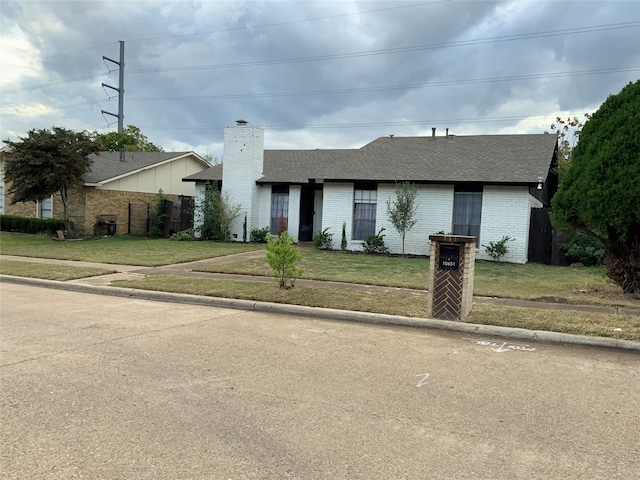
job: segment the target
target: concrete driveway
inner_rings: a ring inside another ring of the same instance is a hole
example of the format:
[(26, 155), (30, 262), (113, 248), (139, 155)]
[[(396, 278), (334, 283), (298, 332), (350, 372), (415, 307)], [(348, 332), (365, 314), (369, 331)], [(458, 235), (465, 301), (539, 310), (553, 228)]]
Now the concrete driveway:
[(10, 479), (416, 479), (431, 478), (480, 479), (547, 478), (568, 479), (633, 479), (640, 470), (640, 355), (632, 352), (542, 344), (408, 328), (333, 322), (290, 316), (121, 298), (3, 283), (0, 287), (1, 382), (0, 477)]

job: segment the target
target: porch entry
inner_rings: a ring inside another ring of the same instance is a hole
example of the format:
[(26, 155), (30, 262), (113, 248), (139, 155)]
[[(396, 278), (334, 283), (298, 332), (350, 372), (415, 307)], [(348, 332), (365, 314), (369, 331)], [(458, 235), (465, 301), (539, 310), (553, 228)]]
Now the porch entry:
[(302, 242), (312, 241), (314, 232), (322, 231), (322, 207), (323, 195), (322, 184), (313, 183), (307, 184), (301, 186), (300, 204), (300, 216), (298, 238)]

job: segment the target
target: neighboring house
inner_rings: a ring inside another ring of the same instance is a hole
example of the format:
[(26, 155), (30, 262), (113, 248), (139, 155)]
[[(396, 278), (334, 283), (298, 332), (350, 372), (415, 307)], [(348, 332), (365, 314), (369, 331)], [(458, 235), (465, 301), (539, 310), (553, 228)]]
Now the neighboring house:
[[(328, 228), (333, 235), (334, 248), (340, 248), (343, 222), (346, 226), (347, 246), (348, 250), (361, 250), (366, 237), (384, 228), (384, 241), (392, 253), (401, 253), (401, 238), (387, 219), (387, 200), (395, 198), (396, 182), (412, 182), (418, 185), (416, 224), (406, 235), (405, 248), (406, 254), (429, 255), (429, 235), (439, 232), (478, 236), (477, 258), (490, 259), (482, 245), (508, 235), (514, 239), (504, 260), (524, 264), (527, 258), (531, 209), (546, 206), (557, 187), (557, 177), (553, 172), (557, 156), (556, 136), (548, 134), (460, 136), (436, 136), (434, 128), (432, 137), (382, 137), (358, 149), (324, 150), (264, 150), (264, 130), (239, 121), (237, 126), (225, 127), (223, 163), (187, 177), (183, 181), (196, 183), (196, 212), (207, 182), (218, 181), (222, 192), (228, 192), (233, 204), (239, 204), (243, 210), (232, 226), (232, 238), (242, 241), (245, 213), (247, 220), (247, 231), (268, 226), (275, 234), (282, 217), (295, 241), (310, 241), (314, 232)], [(196, 213), (196, 227), (200, 220)]]
[[(85, 176), (84, 185), (70, 193), (70, 216), (78, 233), (88, 235), (93, 234), (100, 219), (108, 220), (114, 218), (117, 223), (117, 233), (134, 233), (135, 227), (132, 223), (132, 206), (139, 207), (140, 215), (144, 217), (141, 221), (146, 224), (147, 205), (155, 203), (160, 189), (169, 200), (178, 201), (181, 196), (192, 197), (196, 194), (194, 185), (181, 182), (182, 177), (202, 170), (211, 165), (194, 152), (125, 152), (124, 161), (120, 161), (120, 152), (102, 152), (90, 156), (92, 163), (90, 171)], [(63, 206), (59, 195), (37, 202), (11, 204), (10, 198), (6, 198), (3, 172), (5, 162), (11, 161), (12, 152), (6, 147), (0, 150), (0, 204), (3, 208), (2, 213), (6, 214), (40, 218), (63, 218)]]

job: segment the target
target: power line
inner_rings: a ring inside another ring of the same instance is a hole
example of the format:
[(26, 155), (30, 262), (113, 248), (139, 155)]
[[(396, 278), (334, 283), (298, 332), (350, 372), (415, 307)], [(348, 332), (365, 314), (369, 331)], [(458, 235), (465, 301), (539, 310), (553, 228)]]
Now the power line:
[(288, 25), (300, 23), (312, 22), (324, 20), (329, 20), (357, 15), (369, 14), (416, 7), (441, 3), (447, 3), (452, 0), (438, 0), (434, 1), (420, 3), (365, 11), (334, 15), (330, 16), (273, 23), (269, 24), (260, 24), (252, 26), (243, 27), (239, 27), (187, 34), (178, 34), (166, 36), (162, 36), (128, 40), (128, 42), (134, 42), (151, 41), (185, 37), (237, 31)]
[(305, 96), (361, 93), (396, 90), (404, 90), (472, 84), (492, 83), (523, 80), (530, 80), (604, 74), (628, 72), (640, 70), (640, 66), (632, 66), (628, 67), (610, 68), (605, 69), (535, 74), (499, 77), (454, 80), (428, 83), (369, 87), (329, 90), (261, 93), (229, 94), (197, 96), (165, 96), (143, 97), (130, 97), (128, 101), (156, 101), (179, 100), (209, 100), (251, 98), (268, 98), (294, 96)]
[[(485, 44), (537, 38), (588, 33), (610, 30), (639, 27), (640, 22), (636, 21), (574, 28), (542, 32), (536, 32), (525, 34), (501, 36), (451, 42), (368, 51), (298, 58), (261, 61), (230, 64), (219, 64), (196, 66), (129, 70), (128, 74), (137, 73), (148, 73), (189, 71), (256, 66), (340, 59), (378, 55), (409, 52), (414, 51)], [(100, 74), (80, 77), (27, 87), (2, 91), (0, 95), (9, 94), (49, 87), (62, 85), (68, 83), (95, 78), (108, 74), (108, 71)]]
[(376, 50), (316, 56), (247, 62), (220, 64), (188, 66), (130, 70), (129, 73), (138, 73), (179, 72), (242, 67), (294, 63), (340, 59), (410, 52), (424, 50), (476, 45), (539, 38), (597, 32), (601, 31), (640, 27), (640, 21), (601, 25), (523, 34), (502, 36), (460, 41)]
[[(613, 67), (604, 69), (534, 74), (500, 77), (493, 77), (469, 79), (463, 79), (429, 83), (355, 88), (330, 90), (287, 92), (279, 92), (255, 94), (251, 93), (239, 94), (229, 94), (198, 96), (130, 97), (127, 101), (139, 101), (206, 100), (218, 100), (248, 98), (273, 98), (293, 96), (304, 96), (363, 93), (383, 91), (404, 90), (474, 84), (493, 83), (524, 80), (535, 80), (567, 77), (621, 73), (640, 70), (640, 66), (631, 66), (627, 67)], [(109, 99), (103, 99), (83, 102), (55, 107), (51, 110), (60, 110), (64, 109), (109, 102)], [(13, 116), (18, 114), (5, 114), (2, 116)]]
[[(307, 124), (273, 125), (266, 125), (262, 127), (267, 130), (286, 129), (303, 129), (358, 128), (366, 128), (388, 126), (418, 126), (432, 124), (490, 123), (497, 122), (506, 122), (537, 118), (540, 119), (551, 118), (555, 120), (557, 114), (548, 114), (544, 115), (530, 115), (498, 117), (466, 118), (432, 119), (395, 122), (341, 123), (311, 125)], [(212, 130), (223, 129), (227, 125), (196, 125), (192, 126), (178, 125), (153, 126), (147, 125), (139, 125), (140, 130)], [(567, 114), (569, 117), (582, 115), (582, 113), (576, 114)]]
[[(167, 39), (188, 37), (236, 31), (249, 30), (288, 25), (347, 17), (357, 15), (362, 15), (423, 6), (441, 3), (447, 3), (452, 0), (434, 0), (436, 1), (425, 2), (407, 5), (397, 6), (380, 9), (341, 14), (323, 17), (303, 19), (267, 24), (259, 24), (251, 26), (239, 27), (186, 34), (178, 34), (125, 40), (129, 43), (154, 41)], [(114, 45), (114, 42), (111, 43), (99, 45), (62, 53), (42, 58), (42, 60), (46, 60), (74, 54), (86, 51), (101, 49), (105, 47)]]

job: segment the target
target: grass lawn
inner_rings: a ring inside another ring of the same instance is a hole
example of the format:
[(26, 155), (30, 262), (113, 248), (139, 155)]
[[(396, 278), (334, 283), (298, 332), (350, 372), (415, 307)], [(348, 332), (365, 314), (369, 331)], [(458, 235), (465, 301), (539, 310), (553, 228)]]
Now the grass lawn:
[(11, 255), (102, 263), (119, 264), (142, 266), (156, 266), (193, 261), (244, 252), (264, 248), (263, 245), (253, 244), (208, 242), (204, 241), (184, 242), (128, 236), (108, 237), (91, 240), (61, 242), (53, 241), (48, 235), (32, 235), (10, 234), (2, 232), (0, 236), (0, 254)]
[[(640, 301), (629, 295), (623, 295), (618, 287), (606, 278), (604, 267), (558, 267), (531, 263), (522, 265), (477, 261), (474, 280), (474, 294), (481, 296), (585, 304), (614, 305), (640, 307)], [(377, 256), (329, 251), (323, 251), (305, 247), (300, 249), (302, 256), (299, 265), (304, 271), (301, 278), (419, 289), (427, 289), (430, 261), (426, 258), (405, 258), (393, 256)], [(271, 270), (264, 259), (250, 259), (211, 267), (204, 270), (210, 272), (271, 276)]]
[(28, 262), (11, 261), (3, 260), (0, 263), (0, 274), (24, 277), (62, 281), (66, 281), (95, 276), (115, 273), (115, 271), (101, 268), (83, 267), (66, 266), (47, 264), (36, 264)]
[[(321, 287), (298, 286), (290, 290), (279, 289), (276, 282), (237, 281), (167, 276), (150, 276), (143, 279), (113, 283), (120, 287), (240, 299), (378, 313), (415, 317), (428, 317), (426, 298), (413, 298), (401, 296), (378, 294), (365, 294)], [(640, 341), (640, 316), (627, 315), (597, 314), (573, 311), (537, 310), (524, 308), (483, 305), (475, 305), (465, 322), (576, 334), (607, 337)], [(622, 331), (614, 331), (617, 327)]]

